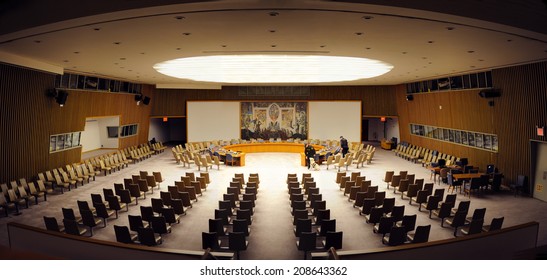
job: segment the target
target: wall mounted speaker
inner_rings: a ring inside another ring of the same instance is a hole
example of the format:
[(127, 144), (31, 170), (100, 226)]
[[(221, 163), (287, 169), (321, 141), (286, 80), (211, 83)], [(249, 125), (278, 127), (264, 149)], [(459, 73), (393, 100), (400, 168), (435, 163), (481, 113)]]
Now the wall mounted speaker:
[(478, 93), (481, 98), (494, 98), (502, 96), (500, 90), (496, 89), (486, 89), (482, 90)]
[(144, 103), (142, 104), (148, 105), (150, 101), (150, 97), (146, 96), (144, 96), (142, 102)]
[(56, 102), (62, 107), (63, 107), (67, 100), (68, 94), (69, 93), (63, 90), (58, 90), (57, 93), (56, 98)]
[(409, 101), (413, 101), (413, 95), (409, 94), (406, 95), (406, 100)]

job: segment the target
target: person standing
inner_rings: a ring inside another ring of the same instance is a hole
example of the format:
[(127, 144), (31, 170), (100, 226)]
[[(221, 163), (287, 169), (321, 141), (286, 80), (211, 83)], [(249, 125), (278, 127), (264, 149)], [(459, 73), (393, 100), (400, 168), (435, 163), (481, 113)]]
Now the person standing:
[(346, 139), (342, 136), (340, 136), (340, 145), (342, 149), (342, 155), (344, 158), (347, 153), (348, 153), (349, 149), (348, 143), (347, 139)]
[(309, 170), (310, 168), (310, 158), (312, 158), (314, 157), (316, 152), (314, 148), (309, 144), (305, 144), (305, 150), (306, 164)]

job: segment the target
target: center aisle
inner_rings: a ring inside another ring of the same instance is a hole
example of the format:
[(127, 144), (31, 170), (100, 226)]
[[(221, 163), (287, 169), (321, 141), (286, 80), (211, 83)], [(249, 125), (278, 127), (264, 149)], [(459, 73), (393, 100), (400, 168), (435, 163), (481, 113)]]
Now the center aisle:
[(289, 172), (296, 172), (300, 173), (307, 169), (299, 165), (300, 161), (300, 155), (292, 153), (261, 153), (259, 157), (252, 154), (248, 154), (246, 160), (246, 171), (242, 171), (247, 179), (249, 173), (258, 173), (260, 177), (260, 186), (251, 228), (251, 233), (248, 239), (249, 245), (247, 251), (241, 253), (241, 259), (247, 259), (261, 260), (268, 259), (299, 259), (300, 253), (297, 249), (295, 243), (296, 239), (293, 233), (292, 218), (288, 198), (286, 183), (286, 177)]

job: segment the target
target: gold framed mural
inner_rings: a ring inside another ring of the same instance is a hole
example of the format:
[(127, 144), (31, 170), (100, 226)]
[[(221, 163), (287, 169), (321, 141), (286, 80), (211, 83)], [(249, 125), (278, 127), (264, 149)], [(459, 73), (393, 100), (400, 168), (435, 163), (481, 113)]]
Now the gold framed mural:
[(241, 102), (240, 119), (240, 123), (241, 139), (248, 140), (252, 138), (257, 139), (278, 139), (285, 140), (291, 138), (307, 139), (308, 135), (308, 102)]

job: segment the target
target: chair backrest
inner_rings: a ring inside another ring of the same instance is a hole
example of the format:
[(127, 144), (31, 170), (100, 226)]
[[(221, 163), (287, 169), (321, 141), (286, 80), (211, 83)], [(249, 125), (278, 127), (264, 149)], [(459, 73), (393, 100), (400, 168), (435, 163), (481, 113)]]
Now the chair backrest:
[(84, 225), (91, 227), (93, 227), (97, 225), (97, 223), (94, 217), (92, 212), (87, 210), (81, 210), (80, 213), (82, 217), (82, 221)]
[(464, 201), (460, 201), (459, 205), (458, 203), (458, 207), (456, 211), (457, 212), (465, 212), (467, 215), (470, 205), (470, 201), (468, 200)]
[(154, 216), (150, 222), (151, 222), (151, 226), (153, 229), (153, 230), (155, 233), (164, 234), (169, 232), (169, 230), (167, 226), (167, 222), (165, 217), (163, 216)]
[(325, 249), (329, 249), (331, 248), (338, 249), (342, 249), (343, 241), (343, 232), (341, 231), (336, 232), (332, 231), (328, 231), (326, 234), (325, 241)]
[(249, 235), (249, 221), (245, 219), (234, 219), (232, 222), (232, 232), (240, 232), (244, 233), (245, 237)]
[(69, 234), (74, 235), (80, 236), (86, 232), (86, 230), (80, 230), (79, 226), (77, 221), (68, 219), (63, 219), (63, 224), (65, 228), (65, 232)]
[(114, 225), (115, 234), (117, 242), (125, 243), (127, 244), (134, 243), (132, 239), (130, 234), (129, 229), (127, 226), (124, 226)]
[(371, 211), (374, 207), (376, 203), (376, 200), (373, 198), (365, 198), (363, 201), (363, 206), (361, 210), (361, 214), (367, 215), (371, 213)]
[(164, 206), (163, 200), (160, 198), (151, 198), (151, 202), (152, 208), (155, 213), (161, 214)]
[(128, 215), (129, 225), (131, 231), (139, 232), (138, 231), (139, 229), (143, 227), (144, 227), (144, 225), (142, 217), (139, 215)]
[(246, 250), (247, 248), (247, 244), (245, 234), (242, 232), (230, 232), (229, 234), (228, 241), (229, 245), (228, 243), (229, 250), (236, 251)]
[(106, 200), (107, 195), (108, 196), (115, 196), (114, 191), (111, 189), (107, 188), (103, 188), (103, 194)]
[(298, 250), (305, 251), (307, 251), (316, 250), (317, 236), (315, 232), (302, 232), (299, 239), (298, 246)]
[(475, 219), (477, 220), (472, 220), (469, 226), (468, 233), (469, 235), (473, 234), (477, 234), (482, 232), (483, 221), (485, 220), (481, 219)]
[(103, 203), (103, 200), (101, 195), (99, 194), (92, 193), (91, 195), (92, 203), (95, 204)]
[(103, 203), (94, 203), (94, 208), (95, 206), (97, 216), (102, 218), (105, 219), (109, 217), (112, 212), (110, 213), (109, 213), (105, 204)]
[(424, 226), (418, 226), (416, 229), (413, 241), (411, 242), (416, 243), (421, 243), (428, 242), (431, 226), (432, 225), (428, 225)]
[(388, 233), (391, 229), (393, 226), (394, 222), (392, 217), (382, 216), (381, 218), (380, 216), (377, 233), (384, 234)]
[(389, 238), (388, 245), (393, 246), (404, 244), (404, 243), (406, 239), (406, 231), (404, 227), (402, 227), (392, 226), (389, 232)]
[(479, 208), (475, 209), (473, 214), (472, 216), (472, 220), (484, 220), (486, 209), (487, 208)]
[(63, 219), (68, 220), (79, 220), (76, 216), (73, 209), (71, 208), (62, 208), (63, 218)]
[(304, 209), (305, 210), (297, 210), (293, 211), (293, 225), (297, 225), (296, 224), (298, 220), (299, 219), (307, 219), (308, 217), (308, 210)]
[(114, 183), (114, 187), (115, 195), (120, 196), (121, 191), (125, 189), (123, 184), (119, 183)]
[(376, 206), (380, 206), (383, 205), (383, 201), (384, 201), (386, 196), (386, 192), (384, 191), (377, 191), (376, 193), (375, 191), (374, 197), (376, 202)]
[(144, 245), (151, 246), (159, 245), (158, 244), (158, 242), (156, 242), (156, 236), (153, 229), (151, 228), (140, 228), (138, 232), (138, 238), (140, 243)]
[(156, 182), (163, 182), (163, 180), (161, 172), (152, 172)]
[[(404, 215), (405, 207), (404, 205), (397, 205), (399, 206), (394, 206), (393, 205), (390, 217), (391, 216), (396, 223), (396, 221), (400, 221), (402, 220)], [(449, 208), (449, 212), (450, 214), (450, 210)]]
[(312, 230), (312, 220), (308, 218), (309, 219), (297, 219), (296, 223), (295, 232), (295, 236), (300, 237), (302, 232), (311, 232)]
[(414, 231), (416, 225), (417, 215), (415, 214), (411, 215), (405, 215), (402, 220), (401, 225), (405, 227), (405, 231), (407, 232)]
[(517, 179), (516, 185), (519, 187), (525, 187), (527, 177), (524, 175), (519, 175), (518, 174)]
[(247, 209), (238, 209), (236, 213), (236, 218), (239, 219), (245, 219), (249, 221), (249, 223), (250, 223), (252, 215), (251, 212), (251, 210)]
[(447, 194), (447, 196), (445, 198), (444, 202), (447, 203), (448, 203), (452, 204), (452, 208), (455, 205), (457, 194)]
[(439, 188), (441, 189), (437, 189), (435, 190), (433, 195), (436, 196), (438, 196), (440, 199), (441, 200), (443, 199), (445, 190), (444, 188)]
[(218, 234), (215, 232), (202, 232), (202, 249), (208, 249), (215, 250), (219, 249), (219, 243)]
[(456, 228), (465, 224), (466, 215), (468, 215), (464, 212), (457, 212), (454, 217), (451, 224), (452, 227)]
[(46, 226), (46, 229), (52, 231), (60, 232), (61, 230), (59, 226), (55, 217), (53, 217), (43, 216), (44, 222)]
[(490, 226), (489, 231), (491, 231), (498, 230), (502, 228), (503, 220), (504, 222), (504, 217), (501, 217), (497, 218), (493, 218)]

